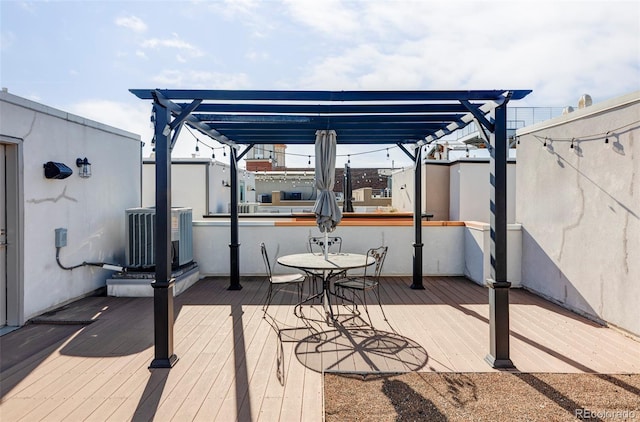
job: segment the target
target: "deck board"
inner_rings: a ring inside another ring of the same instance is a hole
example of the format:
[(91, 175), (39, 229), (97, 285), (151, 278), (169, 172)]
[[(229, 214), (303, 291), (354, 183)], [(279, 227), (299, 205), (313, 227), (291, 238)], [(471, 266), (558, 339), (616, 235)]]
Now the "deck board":
[[(423, 277), (424, 290), (410, 290), (411, 277), (382, 277), (381, 299), (387, 323), (371, 291), (366, 298), (374, 328), (362, 324), (369, 321), (361, 305), (360, 319), (351, 317), (345, 305), (334, 304), (341, 323), (330, 327), (323, 322), (320, 304), (302, 308), (307, 320), (292, 314), (297, 296), (287, 291), (276, 294), (266, 316), (261, 309), (267, 286), (264, 276), (244, 281), (242, 291), (228, 291), (228, 278), (204, 278), (175, 299), (174, 351), (180, 359), (172, 370), (147, 368), (153, 357), (153, 301), (149, 298), (87, 297), (46, 318), (1, 337), (0, 375), (2, 379), (0, 409), (3, 420), (27, 421), (186, 420), (321, 421), (323, 405), (322, 374), (326, 369), (354, 372), (425, 371), (486, 372), (493, 371), (484, 360), (489, 348), (488, 290), (461, 277)], [(640, 349), (638, 340), (584, 318), (525, 290), (513, 289), (510, 295), (511, 358), (518, 370), (528, 372), (640, 373)], [(73, 325), (54, 325), (57, 317)]]

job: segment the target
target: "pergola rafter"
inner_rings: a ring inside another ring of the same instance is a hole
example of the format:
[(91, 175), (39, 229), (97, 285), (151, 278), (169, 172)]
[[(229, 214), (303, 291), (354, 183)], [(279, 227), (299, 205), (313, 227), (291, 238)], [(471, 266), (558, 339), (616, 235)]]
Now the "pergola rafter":
[[(296, 91), (131, 89), (132, 93), (141, 99), (153, 101), (156, 151), (156, 277), (154, 285), (156, 356), (152, 363), (153, 367), (171, 367), (176, 359), (172, 349), (173, 327), (173, 283), (171, 279), (170, 222), (171, 201), (170, 188), (171, 149), (182, 125), (186, 124), (218, 142), (230, 146), (231, 194), (230, 290), (240, 290), (237, 197), (237, 162), (256, 144), (314, 144), (316, 130), (336, 130), (338, 144), (396, 145), (414, 161), (415, 171), (413, 289), (422, 289), (421, 188), (422, 146), (429, 144), (475, 121), (490, 141), (491, 165), (491, 279), (486, 281), (490, 288), (491, 318), (491, 345), (487, 359), (494, 368), (511, 366), (509, 355), (508, 298), (509, 285), (506, 274), (506, 163), (507, 157), (506, 106), (509, 101), (523, 99), (531, 90), (415, 91)], [(237, 154), (243, 144), (246, 148)]]

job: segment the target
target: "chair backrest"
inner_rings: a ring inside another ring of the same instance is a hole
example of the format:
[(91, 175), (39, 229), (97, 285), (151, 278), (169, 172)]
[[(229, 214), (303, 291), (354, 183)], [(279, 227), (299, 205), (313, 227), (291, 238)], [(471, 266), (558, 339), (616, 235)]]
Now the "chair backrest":
[[(382, 247), (368, 249), (367, 256), (375, 259), (375, 263), (374, 270), (373, 274), (370, 274), (369, 277), (375, 278), (376, 282), (379, 279), (384, 261), (388, 250), (388, 246), (380, 246)], [(365, 277), (367, 277), (367, 267), (365, 267)]]
[[(324, 250), (325, 236), (319, 236), (317, 237), (309, 237), (309, 251), (312, 253), (324, 254)], [(334, 253), (340, 253), (342, 244), (342, 238), (337, 236), (328, 236), (327, 241), (328, 251)]]
[(271, 279), (272, 275), (271, 268), (268, 255), (264, 241), (260, 243), (262, 257), (264, 262), (269, 279)]

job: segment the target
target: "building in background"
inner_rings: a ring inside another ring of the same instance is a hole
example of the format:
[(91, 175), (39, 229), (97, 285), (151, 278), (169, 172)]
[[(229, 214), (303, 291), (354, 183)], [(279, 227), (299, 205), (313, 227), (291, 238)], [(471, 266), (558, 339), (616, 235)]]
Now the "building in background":
[[(230, 186), (230, 165), (208, 158), (172, 158), (172, 180), (172, 207), (189, 207), (193, 209), (193, 220), (199, 220), (208, 215), (217, 214), (226, 214), (230, 212), (231, 191)], [(142, 174), (142, 205), (146, 207), (155, 206), (155, 160), (151, 157), (144, 159)], [(238, 173), (238, 183), (239, 189), (238, 196), (239, 204), (256, 203), (256, 192), (255, 173), (239, 168)]]
[(286, 152), (285, 154), (286, 145), (282, 144), (257, 144), (250, 149), (245, 157), (246, 169), (248, 171), (266, 171), (281, 170), (286, 168)]

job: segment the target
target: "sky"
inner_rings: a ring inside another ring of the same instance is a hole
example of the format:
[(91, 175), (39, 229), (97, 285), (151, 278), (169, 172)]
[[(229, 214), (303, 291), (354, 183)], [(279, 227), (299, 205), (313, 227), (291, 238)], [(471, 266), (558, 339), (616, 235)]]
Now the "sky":
[[(133, 88), (190, 89), (401, 90), (451, 90), (530, 89), (534, 92), (522, 100), (508, 104), (512, 107), (576, 107), (581, 94), (589, 94), (596, 103), (640, 90), (640, 1), (472, 1), (342, 0), (86, 1), (32, 1), (0, 0), (0, 85), (16, 95), (141, 135), (145, 157), (151, 153), (150, 101), (142, 101), (128, 91)], [(338, 146), (338, 167), (349, 153), (352, 167), (396, 167), (409, 165), (409, 158), (396, 147), (389, 148), (389, 159), (379, 146)], [(313, 146), (288, 146), (286, 165), (306, 168), (309, 154), (313, 155)], [(192, 157), (197, 140), (187, 131), (183, 131), (173, 151), (173, 157)], [(200, 146), (200, 156), (209, 157), (212, 151)], [(200, 139), (215, 147), (221, 145), (197, 135)]]

